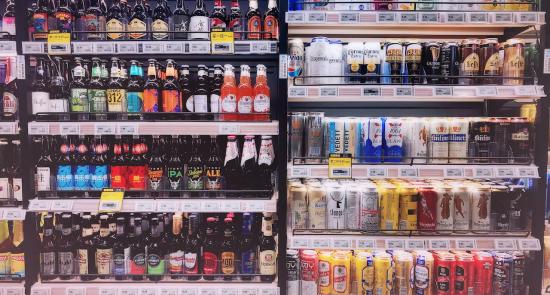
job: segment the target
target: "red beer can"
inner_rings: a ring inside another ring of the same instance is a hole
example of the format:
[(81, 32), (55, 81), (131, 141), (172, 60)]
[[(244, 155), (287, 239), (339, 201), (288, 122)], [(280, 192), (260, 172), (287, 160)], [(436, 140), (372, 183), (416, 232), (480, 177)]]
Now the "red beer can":
[(435, 286), (436, 294), (441, 295), (453, 295), (454, 293), (455, 263), (455, 256), (448, 252), (439, 251), (434, 253), (435, 255)]
[(454, 293), (456, 295), (463, 295), (474, 294), (474, 255), (464, 252), (455, 253), (456, 260), (455, 264)]
[(475, 272), (474, 287), (474, 294), (479, 295), (492, 295), (492, 287), (493, 265), (493, 258), (491, 254), (486, 252), (474, 252), (475, 267), (474, 274)]
[(318, 265), (319, 261), (317, 252), (313, 250), (302, 250), (300, 254), (300, 263), (301, 285), (301, 294), (317, 294)]
[(437, 205), (437, 200), (438, 196), (436, 192), (433, 187), (427, 186), (422, 187), (418, 188), (419, 198), (417, 204), (417, 226), (418, 230), (435, 231), (436, 227)]

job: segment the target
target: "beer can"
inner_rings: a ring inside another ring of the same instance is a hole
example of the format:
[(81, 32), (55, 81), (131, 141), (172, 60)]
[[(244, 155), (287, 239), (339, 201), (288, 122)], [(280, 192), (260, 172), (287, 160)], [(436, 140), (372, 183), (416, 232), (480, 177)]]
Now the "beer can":
[(356, 158), (356, 151), (358, 144), (358, 134), (359, 124), (358, 119), (354, 118), (344, 118), (344, 136), (343, 141), (344, 145), (343, 149), (343, 153), (351, 154), (352, 158)]
[(308, 84), (328, 84), (326, 78), (321, 78), (318, 76), (322, 76), (337, 75), (330, 73), (330, 67), (329, 63), (330, 57), (330, 45), (329, 40), (325, 37), (314, 37), (309, 46), (305, 47), (305, 65), (306, 75), (308, 78), (304, 81)]
[(351, 279), (351, 253), (347, 251), (337, 251), (333, 253), (331, 266), (332, 280), (332, 295), (349, 295), (351, 291), (350, 285)]
[(478, 295), (492, 295), (493, 266), (493, 258), (491, 254), (486, 252), (475, 252), (474, 255), (475, 264), (474, 289), (474, 294)]
[(439, 233), (448, 233), (452, 232), (454, 224), (454, 209), (453, 194), (451, 186), (442, 185), (437, 187), (436, 190), (438, 196), (437, 203), (436, 229)]
[(298, 38), (289, 39), (288, 69), (289, 85), (294, 85), (293, 82), (295, 83), (302, 82), (300, 78), (303, 77), (304, 72), (304, 58), (305, 50), (303, 40)]
[(319, 263), (318, 270), (319, 268), (318, 285), (318, 295), (330, 295), (332, 286), (332, 275), (331, 271), (332, 251), (320, 251), (318, 255), (319, 257)]
[(286, 257), (287, 279), (287, 294), (300, 294), (300, 265), (299, 254), (298, 250), (288, 249), (286, 253)]
[(396, 294), (403, 295), (413, 295), (413, 289), (411, 285), (413, 281), (414, 268), (413, 257), (411, 253), (403, 251), (399, 251), (396, 253), (394, 253), (395, 271), (395, 280)]
[(371, 183), (366, 183), (361, 186), (360, 203), (360, 229), (370, 231), (375, 231), (379, 230), (379, 220), (380, 216), (379, 205), (379, 195), (375, 185)]
[(441, 66), (442, 84), (449, 84), (454, 85), (458, 84), (458, 77), (460, 73), (460, 52), (458, 44), (455, 42), (447, 42), (442, 46), (441, 51)]
[(468, 153), (469, 157), (476, 158), (478, 159), (471, 159), (470, 162), (475, 163), (488, 163), (490, 159), (484, 159), (490, 157), (490, 147), (493, 140), (494, 134), (494, 124), (484, 119), (478, 119), (470, 121), (469, 135), (469, 140)]
[(435, 294), (433, 289), (434, 281), (434, 259), (432, 253), (425, 251), (419, 251), (414, 253), (414, 260), (415, 264), (414, 271), (414, 286), (416, 295), (430, 295)]
[(488, 76), (480, 79), (480, 84), (485, 85), (500, 85), (502, 79), (498, 78), (495, 78), (495, 76), (502, 76), (500, 65), (500, 52), (498, 43), (498, 39), (489, 38), (481, 40), (480, 53), (480, 76)]
[(449, 121), (444, 118), (431, 118), (430, 121), (430, 142), (429, 146), (430, 160), (431, 163), (448, 163), (449, 151)]
[(405, 184), (399, 186), (397, 191), (399, 195), (399, 230), (413, 231), (417, 229), (417, 211), (418, 193), (415, 187)]
[(453, 186), (454, 187), (453, 192), (454, 214), (453, 220), (454, 224), (453, 228), (455, 232), (458, 231), (466, 231), (470, 230), (471, 214), (471, 194), (467, 187), (463, 186), (459, 183), (454, 183)]
[(361, 139), (364, 144), (364, 151), (361, 156), (365, 158), (365, 162), (376, 163), (381, 162), (381, 160), (383, 153), (382, 141), (384, 136), (383, 121), (381, 118), (369, 118), (368, 121), (361, 122)]
[(511, 120), (510, 131), (510, 145), (512, 157), (511, 163), (516, 164), (529, 164), (530, 153), (531, 131), (531, 125), (526, 118), (514, 118)]
[(522, 252), (516, 251), (512, 253), (513, 257), (512, 280), (512, 295), (521, 295), (525, 294), (525, 290), (526, 266), (526, 261), (525, 256)]
[(360, 213), (361, 207), (360, 203), (361, 199), (361, 187), (356, 184), (349, 184), (346, 188), (345, 210), (346, 220), (347, 225), (345, 229), (355, 230), (360, 229)]
[(289, 132), (290, 136), (289, 140), (290, 150), (290, 159), (300, 158), (304, 156), (303, 149), (304, 123), (305, 125), (305, 113), (290, 113), (289, 117)]
[[(505, 85), (523, 85), (523, 79), (525, 71), (525, 42), (521, 39), (509, 39), (504, 45), (504, 53), (503, 76), (504, 76), (503, 83)], [(521, 78), (519, 79), (513, 79), (515, 78)]]
[(328, 78), (320, 78), (323, 79), (322, 84), (342, 84), (344, 79), (342, 78), (344, 75), (344, 53), (343, 45), (341, 40), (329, 40), (328, 57), (328, 65), (327, 69), (324, 69), (324, 72), (327, 72), (326, 76), (333, 76)]
[(442, 59), (441, 52), (442, 51), (441, 44), (437, 42), (427, 42), (422, 48), (422, 65), (424, 72), (427, 77), (426, 79), (429, 84), (440, 84), (441, 67), (441, 63)]
[(465, 252), (455, 253), (456, 260), (455, 265), (455, 276), (454, 289), (455, 295), (469, 295), (474, 294), (474, 270), (475, 264), (473, 255)]
[(476, 75), (478, 77), (480, 70), (480, 44), (479, 40), (475, 39), (471, 39), (463, 41), (460, 47), (460, 54), (461, 58), (460, 67), (460, 72), (459, 85), (475, 85), (477, 81)]
[(402, 75), (403, 57), (403, 47), (401, 43), (397, 42), (390, 42), (385, 45), (385, 60), (388, 64), (389, 68), (389, 73), (391, 76), (391, 84), (402, 84), (403, 81), (401, 75)]
[(327, 131), (327, 155), (331, 153), (344, 153), (344, 141), (345, 125), (345, 121), (339, 118), (330, 118), (326, 125)]
[(428, 186), (424, 186), (419, 188), (418, 189), (417, 217), (418, 230), (433, 231), (436, 229), (436, 218), (438, 209), (438, 194), (433, 187)]
[(380, 230), (385, 230), (394, 231), (398, 229), (399, 219), (399, 195), (397, 194), (396, 187), (390, 184), (383, 184), (378, 186), (378, 190), (380, 201)]
[(434, 259), (435, 271), (435, 286), (436, 294), (441, 295), (453, 294), (455, 274), (455, 258), (453, 254), (446, 252), (436, 252)]
[(462, 164), (467, 163), (468, 139), (468, 135), (469, 121), (464, 118), (453, 118), (449, 120), (449, 154), (449, 163), (458, 163)]
[(364, 57), (365, 51), (363, 42), (350, 42), (344, 48), (346, 61), (345, 62), (345, 67), (344, 74), (348, 83), (354, 84), (361, 83), (362, 77), (362, 71), (364, 67)]
[(494, 158), (489, 161), (495, 163), (508, 163), (508, 159), (511, 155), (510, 154), (510, 126), (511, 120), (508, 118), (489, 118), (493, 128), (493, 134), (491, 143), (489, 145), (489, 156)]
[(383, 146), (384, 162), (402, 162), (403, 150), (402, 148), (403, 144), (403, 128), (402, 130), (403, 123), (402, 119), (398, 118), (382, 118), (383, 123)]
[(498, 253), (494, 253), (493, 287), (493, 295), (511, 295), (512, 280), (513, 256), (507, 253), (496, 252)]
[(426, 163), (426, 159), (428, 155), (429, 126), (427, 122), (426, 118), (409, 118), (404, 121), (404, 132), (403, 147), (405, 152), (405, 156), (411, 158), (416, 163)]
[(406, 76), (404, 79), (404, 84), (411, 84), (416, 85), (422, 83), (421, 71), (422, 67), (422, 45), (419, 43), (407, 43), (405, 50), (405, 63), (406, 67), (405, 70)]
[(353, 1), (341, 2), (336, 2), (335, 5), (335, 10), (342, 11), (365, 11), (374, 10), (374, 4), (366, 3), (365, 3), (360, 0), (351, 0)]
[(383, 252), (377, 252), (374, 258), (374, 269), (375, 273), (374, 284), (374, 294), (381, 295), (390, 295), (393, 289), (394, 273), (394, 266), (392, 258), (390, 254)]
[(308, 228), (313, 229), (326, 229), (327, 227), (326, 218), (327, 220), (326, 212), (327, 214), (327, 202), (325, 190), (320, 184), (316, 183), (312, 183), (307, 186), (308, 212)]
[(300, 264), (301, 286), (301, 294), (317, 294), (318, 265), (319, 263), (317, 252), (313, 250), (302, 250), (300, 254)]
[(381, 46), (380, 42), (364, 42), (364, 56), (363, 69), (360, 73), (364, 76), (361, 82), (368, 84), (378, 84), (380, 80), (378, 75), (380, 74), (381, 68)]
[(296, 184), (290, 187), (290, 193), (289, 197), (290, 203), (290, 208), (292, 224), (291, 223), (292, 228), (299, 229), (307, 229), (307, 216), (308, 212), (307, 199), (307, 190), (304, 184)]
[(306, 114), (305, 123), (305, 134), (306, 138), (305, 143), (305, 155), (307, 163), (320, 163), (320, 158), (322, 157), (323, 139), (324, 128), (323, 124), (324, 118), (324, 113), (320, 112), (310, 112)]
[(357, 295), (373, 295), (374, 293), (375, 272), (374, 265), (374, 258), (371, 253), (367, 252), (358, 252), (355, 258), (355, 270), (356, 274), (355, 278), (357, 285)]
[(345, 200), (346, 190), (342, 185), (338, 184), (331, 184), (325, 186), (327, 199), (327, 229), (345, 229), (346, 225), (345, 206)]
[(481, 233), (486, 232), (490, 230), (490, 223), (491, 201), (491, 188), (487, 186), (480, 186), (472, 188), (472, 195), (471, 225), (472, 231)]

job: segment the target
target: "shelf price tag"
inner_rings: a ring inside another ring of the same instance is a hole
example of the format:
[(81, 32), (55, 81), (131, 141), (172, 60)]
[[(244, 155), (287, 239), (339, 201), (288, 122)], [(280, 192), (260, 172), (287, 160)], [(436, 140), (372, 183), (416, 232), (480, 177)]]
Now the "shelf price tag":
[(181, 288), (180, 291), (179, 295), (198, 295), (198, 290), (196, 288), (184, 287), (185, 288)]
[(230, 54), (234, 53), (234, 32), (211, 32), (211, 50), (213, 54)]
[(162, 43), (152, 42), (144, 42), (142, 45), (142, 50), (144, 54), (162, 54), (163, 52), (163, 45)]
[(463, 177), (464, 175), (464, 170), (461, 168), (446, 168), (445, 171), (445, 176), (448, 177)]
[[(241, 204), (239, 201), (228, 200), (222, 202), (222, 206), (223, 212), (240, 212), (242, 211)], [(244, 204), (246, 204), (245, 202)]]
[(95, 135), (116, 135), (116, 133), (117, 129), (115, 124), (103, 123), (98, 123), (93, 127), (95, 127), (94, 129)]
[(439, 13), (436, 13), (425, 12), (421, 13), (421, 22), (424, 23), (438, 23), (439, 21)]
[(276, 295), (278, 294), (277, 289), (273, 288), (265, 288), (260, 290), (260, 295)]
[(381, 92), (381, 89), (378, 87), (363, 87), (362, 92), (362, 96), (372, 97), (376, 97), (380, 96)]
[(535, 238), (531, 238), (529, 239), (520, 239), (519, 242), (519, 250), (528, 251), (540, 251), (541, 249), (541, 247), (540, 240), (539, 240)]
[(122, 123), (117, 125), (117, 129), (116, 133), (120, 135), (130, 135), (134, 136), (135, 135), (139, 135), (139, 127), (138, 123)]
[(158, 201), (157, 211), (160, 212), (175, 212), (179, 211), (179, 203), (176, 201)]
[(181, 206), (181, 210), (184, 212), (196, 212), (200, 211), (201, 208), (200, 203), (192, 201), (187, 201), (187, 200), (183, 202)]
[(526, 86), (515, 86), (514, 88), (514, 92), (516, 96), (533, 96), (537, 95), (536, 90), (537, 89), (533, 86), (528, 86), (528, 85)]
[(329, 158), (328, 167), (329, 171), (328, 172), (328, 177), (330, 178), (337, 179), (352, 178), (352, 161), (351, 154), (330, 154)]
[(156, 295), (157, 291), (157, 287), (144, 287), (139, 289), (139, 294), (142, 295)]
[(476, 96), (481, 97), (496, 97), (497, 95), (497, 91), (496, 87), (486, 86), (479, 86), (475, 88), (476, 94)]
[(347, 239), (336, 239), (332, 240), (332, 246), (333, 248), (344, 249), (351, 248), (351, 240)]
[(538, 172), (536, 167), (524, 167), (520, 168), (517, 168), (518, 174), (519, 177), (526, 178), (538, 178)]
[(357, 239), (356, 243), (357, 243), (356, 247), (359, 249), (375, 249), (376, 247), (376, 241), (372, 239)]
[(537, 23), (538, 21), (538, 13), (536, 12), (523, 12), (519, 14), (517, 22), (520, 23)]
[(377, 22), (382, 23), (392, 23), (396, 22), (396, 17), (395, 13), (387, 12), (379, 12), (377, 16)]
[(395, 95), (398, 96), (413, 96), (413, 89), (410, 87), (398, 87), (396, 88), (395, 89)]
[(240, 133), (240, 127), (238, 124), (234, 123), (235, 124), (227, 123), (223, 123), (225, 124), (220, 124), (218, 128), (218, 134), (221, 135), (235, 135)]
[(339, 92), (337, 87), (321, 87), (320, 90), (320, 96), (323, 97), (337, 97)]
[(325, 12), (309, 12), (308, 15), (308, 22), (317, 23), (322, 23), (326, 22), (326, 16)]
[(30, 199), (29, 210), (32, 211), (36, 211), (41, 212), (50, 211), (51, 206), (51, 202), (50, 200), (46, 200), (32, 199), (31, 201)]
[(200, 289), (199, 294), (200, 295), (218, 295), (218, 289), (212, 288), (202, 288), (204, 289)]
[(183, 54), (184, 52), (184, 43), (182, 42), (165, 42), (164, 45), (164, 53), (169, 54)]
[(509, 178), (514, 177), (515, 173), (514, 169), (509, 167), (499, 167), (497, 168), (496, 169), (496, 176), (498, 177)]
[(458, 250), (473, 250), (477, 248), (475, 241), (476, 240), (468, 239), (457, 239), (455, 243), (455, 248)]
[(8, 135), (11, 134), (16, 134), (16, 123), (12, 122), (2, 122), (4, 123), (0, 123), (0, 134), (4, 134)]
[(156, 203), (156, 201), (136, 201), (134, 206), (134, 210), (137, 212), (155, 212), (157, 208)]
[(497, 239), (494, 241), (495, 245), (494, 245), (496, 250), (502, 250), (506, 251), (511, 250), (516, 250), (516, 245), (514, 240), (506, 239)]
[(487, 13), (477, 12), (471, 12), (469, 16), (470, 22), (475, 23), (487, 23), (488, 21), (488, 15)]
[(387, 175), (387, 170), (384, 168), (377, 167), (373, 167), (371, 168), (367, 168), (367, 171), (368, 177), (386, 177)]
[(107, 42), (97, 42), (93, 44), (95, 45), (94, 53), (99, 54), (115, 54), (115, 43)]
[(452, 87), (435, 87), (435, 96), (452, 96), (453, 94), (453, 92)]
[(33, 123), (29, 123), (29, 135), (49, 135), (50, 131), (50, 125), (47, 123), (43, 123), (31, 122)]
[(44, 42), (23, 42), (23, 46), (22, 48), (23, 54), (43, 54), (44, 52)]
[(138, 54), (139, 52), (139, 48), (138, 43), (134, 42), (118, 42), (117, 45), (117, 53), (120, 54)]
[(60, 135), (64, 136), (65, 135), (80, 135), (80, 125), (76, 123), (60, 123)]
[(385, 241), (385, 248), (395, 250), (405, 250), (405, 241), (403, 240), (388, 239), (386, 240)]
[[(86, 295), (86, 289), (82, 287), (67, 287), (65, 291), (65, 294), (68, 295)], [(123, 294), (126, 295), (130, 295), (128, 294)]]
[(425, 248), (425, 240), (409, 239), (411, 240), (407, 240), (406, 244), (406, 248), (409, 250), (424, 250)]
[(136, 288), (119, 288), (118, 291), (118, 295), (139, 295), (138, 293), (138, 289)]
[(205, 41), (192, 41), (187, 43), (188, 45), (188, 53), (195, 54), (206, 54), (210, 53), (211, 42)]
[(73, 45), (73, 53), (76, 54), (92, 54), (93, 52), (93, 43), (87, 42), (74, 42)]
[(272, 53), (271, 47), (272, 49), (272, 43), (267, 41), (250, 41), (250, 53), (255, 54), (267, 54)]
[(404, 12), (400, 14), (400, 22), (405, 23), (414, 23), (418, 22), (418, 14), (413, 12)]
[(312, 248), (330, 248), (330, 241), (327, 239), (313, 239), (312, 242)]
[[(24, 287), (9, 287), (5, 288), (5, 295), (24, 295), (25, 293)], [(48, 288), (32, 288), (31, 291), (31, 295), (49, 295), (50, 293), (50, 289)]]
[(239, 291), (238, 289), (232, 288), (224, 288), (223, 291), (224, 291), (224, 295), (238, 295)]
[(290, 87), (288, 93), (290, 98), (291, 97), (307, 97), (308, 93), (307, 89), (303, 87)]
[(341, 12), (339, 16), (339, 21), (342, 23), (357, 23), (359, 20), (359, 14), (356, 12)]
[(448, 240), (437, 240), (433, 239), (435, 240), (429, 240), (429, 249), (436, 250), (448, 250), (450, 247), (450, 241)]
[(404, 178), (417, 177), (418, 175), (418, 169), (416, 168), (399, 168), (399, 176)]
[(246, 210), (249, 212), (263, 212), (265, 209), (265, 201), (249, 201), (247, 202), (246, 203)]
[(99, 288), (99, 295), (116, 295), (116, 293), (117, 289), (115, 288), (109, 287), (111, 288)]
[(160, 295), (178, 295), (178, 289), (176, 288), (161, 287), (160, 290)]
[(306, 178), (310, 177), (311, 173), (311, 169), (310, 171), (309, 167), (292, 167), (291, 170), (291, 177), (294, 178)]
[(61, 33), (49, 33), (47, 42), (48, 52), (49, 55), (62, 55), (71, 54), (71, 33)]
[(474, 168), (474, 177), (477, 178), (489, 178), (493, 177), (493, 169), (488, 167), (478, 167)]
[(450, 23), (464, 23), (466, 20), (465, 13), (449, 13), (448, 12), (446, 21)]
[(2, 215), (2, 219), (5, 220), (24, 220), (25, 218), (26, 211), (22, 209), (16, 208), (5, 208), (3, 211)]
[(496, 23), (513, 23), (513, 14), (511, 13), (500, 12), (496, 12), (494, 15), (494, 19), (493, 22)]
[(104, 189), (101, 194), (100, 199), (98, 211), (103, 212), (118, 212), (122, 210), (122, 205), (124, 197), (124, 191), (115, 191), (111, 189)]
[(309, 245), (309, 240), (304, 238), (293, 238), (292, 241), (292, 246), (295, 248), (299, 249), (310, 248)]
[(305, 22), (305, 16), (303, 11), (290, 11), (286, 13), (286, 22), (289, 23), (301, 23)]
[(207, 212), (219, 212), (221, 208), (221, 204), (218, 202), (203, 202), (202, 205), (202, 211)]

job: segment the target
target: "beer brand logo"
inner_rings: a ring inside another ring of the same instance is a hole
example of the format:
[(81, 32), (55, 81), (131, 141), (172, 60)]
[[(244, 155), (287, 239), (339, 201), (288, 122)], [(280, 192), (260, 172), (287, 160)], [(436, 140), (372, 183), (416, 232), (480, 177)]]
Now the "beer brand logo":
[(135, 255), (133, 259), (133, 263), (138, 266), (140, 266), (145, 265), (146, 261), (146, 259), (145, 254), (141, 253), (136, 255)]
[(330, 284), (330, 263), (327, 261), (319, 261), (319, 285), (323, 287), (328, 287)]
[(337, 292), (342, 293), (340, 292), (345, 292), (347, 288), (347, 282), (346, 284), (347, 276), (347, 270), (345, 266), (334, 266), (333, 271), (334, 275), (333, 276), (333, 289)]
[(483, 125), (479, 127), (479, 132), (485, 133), (489, 133), (490, 131), (490, 126), (488, 125)]
[(151, 267), (155, 267), (159, 265), (161, 261), (160, 256), (156, 254), (149, 254), (147, 260), (148, 265)]
[(184, 263), (186, 270), (195, 270), (195, 269), (197, 265), (197, 254), (195, 253), (185, 253), (184, 256)]

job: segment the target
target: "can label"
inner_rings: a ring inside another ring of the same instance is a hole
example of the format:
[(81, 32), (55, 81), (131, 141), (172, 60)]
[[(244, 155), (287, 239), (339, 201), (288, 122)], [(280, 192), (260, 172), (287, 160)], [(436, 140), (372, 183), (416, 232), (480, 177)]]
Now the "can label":
[(437, 230), (452, 230), (454, 223), (454, 207), (453, 198), (452, 194), (450, 190), (444, 190), (438, 193), (438, 199), (436, 227)]
[(345, 209), (345, 191), (342, 189), (332, 188), (327, 191), (327, 201), (328, 199), (327, 207), (329, 215), (328, 220), (327, 229), (344, 229), (345, 225), (345, 213), (344, 215)]
[(59, 165), (58, 167), (58, 171), (56, 179), (57, 179), (57, 189), (60, 190), (73, 190), (74, 188), (74, 177), (73, 179), (72, 169), (71, 165)]
[(333, 267), (333, 290), (337, 293), (342, 293), (346, 292), (347, 288), (347, 282), (348, 276), (347, 269), (345, 266), (341, 265), (337, 265)]
[(254, 251), (248, 250), (250, 251), (245, 251), (241, 253), (241, 273), (246, 274), (252, 274), (255, 272), (256, 262), (256, 254)]
[(330, 262), (328, 261), (320, 260), (319, 263), (319, 286), (322, 287), (329, 287), (330, 285)]
[(373, 191), (369, 192), (362, 192), (360, 202), (360, 228), (364, 230), (379, 230), (379, 213), (380, 215), (378, 204), (379, 197), (377, 191)]
[(470, 214), (471, 210), (470, 209), (471, 202), (469, 193), (466, 191), (461, 191), (455, 193), (453, 197), (454, 207), (454, 230), (470, 230), (470, 218), (471, 220)]
[(223, 274), (231, 274), (235, 273), (235, 253), (233, 252), (222, 252), (221, 255), (221, 269)]
[(389, 118), (391, 119), (386, 119), (384, 126), (384, 144), (384, 152), (385, 160), (391, 162), (401, 162), (402, 152), (403, 136), (402, 129), (403, 123), (401, 119), (393, 119)]
[(206, 274), (216, 274), (217, 272), (217, 266), (218, 262), (216, 254), (211, 252), (204, 252), (203, 255), (203, 273)]

